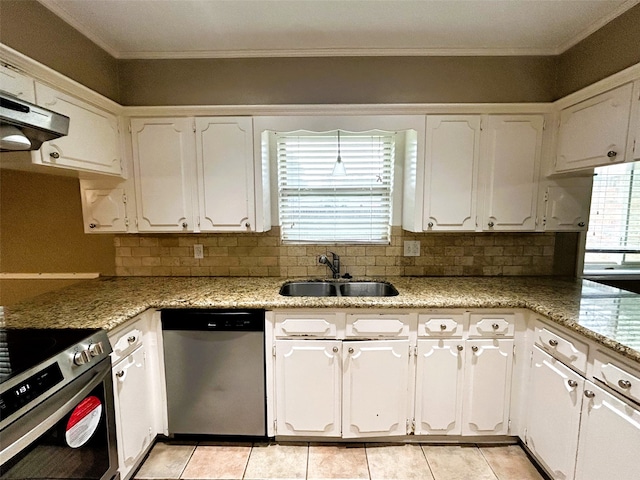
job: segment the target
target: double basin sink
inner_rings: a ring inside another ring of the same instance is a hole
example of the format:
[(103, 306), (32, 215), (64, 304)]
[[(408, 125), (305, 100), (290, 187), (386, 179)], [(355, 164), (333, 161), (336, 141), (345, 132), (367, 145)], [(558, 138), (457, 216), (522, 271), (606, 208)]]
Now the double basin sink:
[(280, 290), (280, 295), (298, 297), (302, 296), (317, 297), (386, 297), (399, 295), (397, 290), (391, 283), (376, 281), (293, 281), (283, 284)]

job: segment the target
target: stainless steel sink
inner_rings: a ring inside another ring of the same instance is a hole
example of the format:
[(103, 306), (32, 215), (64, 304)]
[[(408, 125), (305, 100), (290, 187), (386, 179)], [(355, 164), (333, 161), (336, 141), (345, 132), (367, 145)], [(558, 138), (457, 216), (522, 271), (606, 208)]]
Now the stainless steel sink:
[(397, 289), (391, 284), (386, 282), (370, 281), (348, 281), (344, 282), (310, 281), (296, 281), (283, 284), (279, 293), (284, 296), (291, 296), (330, 297), (334, 296), (355, 297), (385, 297), (398, 295)]
[(285, 296), (301, 296), (322, 297), (337, 296), (338, 292), (336, 285), (332, 282), (310, 281), (299, 281), (282, 284), (279, 294)]

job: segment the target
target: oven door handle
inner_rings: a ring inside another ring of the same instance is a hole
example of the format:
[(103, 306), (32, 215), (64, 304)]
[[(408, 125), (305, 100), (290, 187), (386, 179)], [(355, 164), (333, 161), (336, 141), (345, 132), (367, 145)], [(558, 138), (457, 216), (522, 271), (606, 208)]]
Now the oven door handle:
[[(87, 381), (88, 383), (70, 398), (61, 405), (57, 405), (60, 401), (60, 399), (52, 405), (46, 401), (39, 405), (36, 409), (44, 408), (49, 415), (37, 422), (36, 426), (4, 448), (0, 452), (0, 466), (15, 456), (46, 432), (69, 413), (69, 411), (89, 394), (98, 385), (102, 382), (106, 374), (110, 372), (110, 367), (106, 372), (102, 369), (97, 369)], [(63, 389), (50, 398), (53, 399), (64, 393)], [(51, 409), (56, 411), (48, 413)], [(11, 425), (4, 430), (9, 430)]]

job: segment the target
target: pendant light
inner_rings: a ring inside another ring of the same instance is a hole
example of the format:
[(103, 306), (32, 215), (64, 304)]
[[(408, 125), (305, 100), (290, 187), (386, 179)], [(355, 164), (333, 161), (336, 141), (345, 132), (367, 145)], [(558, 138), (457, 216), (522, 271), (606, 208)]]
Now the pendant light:
[(343, 162), (341, 157), (340, 144), (340, 130), (338, 130), (337, 135), (338, 149), (338, 153), (336, 161), (332, 172), (332, 176), (346, 176), (346, 170)]

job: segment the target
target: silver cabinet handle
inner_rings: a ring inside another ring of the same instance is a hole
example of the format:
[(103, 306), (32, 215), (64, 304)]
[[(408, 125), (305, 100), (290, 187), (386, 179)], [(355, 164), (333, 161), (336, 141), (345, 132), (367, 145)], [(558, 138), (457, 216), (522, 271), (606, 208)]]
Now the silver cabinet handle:
[(585, 397), (591, 399), (595, 397), (595, 393), (593, 391), (589, 390), (585, 390), (584, 393)]
[(558, 341), (557, 341), (553, 339), (550, 339), (552, 340), (548, 340), (550, 341), (548, 342), (550, 346), (555, 347), (558, 345)]
[(352, 354), (354, 353), (354, 349), (351, 347), (349, 347), (348, 352), (348, 353)]
[(54, 151), (49, 154), (51, 158), (56, 159), (57, 159), (61, 156), (60, 155), (59, 153)]
[(473, 352), (477, 352), (478, 350), (478, 346), (475, 346), (475, 345), (471, 347)]
[(186, 229), (188, 227), (188, 223), (187, 222), (183, 222), (182, 225), (182, 227)]
[(463, 351), (464, 347), (461, 345), (457, 345), (457, 350), (459, 351)]
[(579, 222), (578, 225), (579, 227), (583, 227), (585, 226), (585, 222)]
[(251, 226), (252, 225), (248, 222), (245, 222), (245, 226), (248, 230)]
[(498, 330), (499, 329), (499, 325), (497, 323), (493, 323), (492, 326), (492, 327), (494, 330)]
[(607, 152), (607, 157), (612, 158), (616, 157), (617, 156), (617, 152), (612, 150)]
[(127, 337), (127, 341), (130, 343), (134, 343), (137, 339), (136, 336), (132, 336), (134, 335)]
[(569, 386), (569, 387), (573, 388), (577, 387), (578, 383), (577, 381), (573, 380), (568, 380), (567, 382)]
[(90, 229), (95, 229), (97, 226), (98, 225), (94, 223), (90, 223), (89, 226)]
[(337, 346), (334, 346), (332, 350), (334, 353), (338, 353), (339, 350)]
[(440, 329), (444, 331), (445, 329), (446, 331), (447, 326), (445, 324), (441, 324), (440, 327)]
[(429, 228), (431, 228), (435, 225), (434, 224), (433, 222), (429, 222), (428, 225)]
[(493, 225), (495, 225), (493, 221), (489, 221), (491, 222), (488, 222), (488, 226), (491, 228), (495, 226)]
[(124, 376), (125, 372), (121, 370), (116, 373), (116, 377), (121, 378)]
[(619, 386), (624, 389), (628, 389), (631, 388), (631, 382), (627, 380), (619, 380), (618, 383)]

